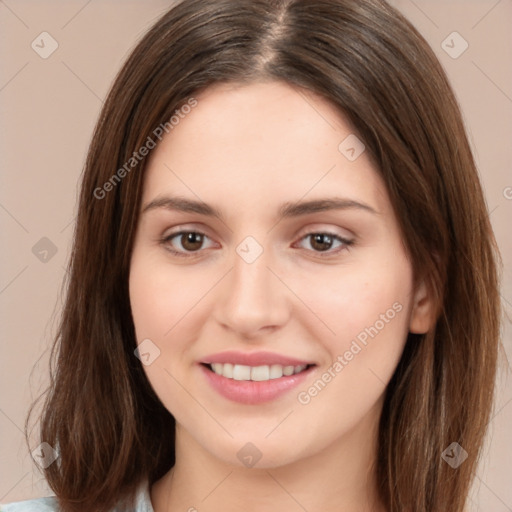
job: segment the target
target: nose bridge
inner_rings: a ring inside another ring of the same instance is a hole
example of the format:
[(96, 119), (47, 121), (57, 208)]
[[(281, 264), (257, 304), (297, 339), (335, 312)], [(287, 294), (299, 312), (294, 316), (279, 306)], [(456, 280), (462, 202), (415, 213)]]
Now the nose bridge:
[(254, 308), (261, 309), (264, 303), (271, 301), (271, 290), (273, 287), (271, 282), (272, 274), (267, 267), (272, 266), (271, 257), (271, 252), (267, 246), (266, 250), (254, 237), (247, 237), (236, 247), (236, 255), (233, 262), (232, 283), (232, 294), (239, 305), (250, 306)]
[(261, 328), (280, 325), (286, 320), (287, 310), (285, 294), (286, 290), (270, 269), (275, 265), (272, 251), (266, 248), (253, 237), (246, 237), (237, 247), (232, 262), (232, 269), (225, 285), (224, 299), (218, 306), (220, 313), (219, 320), (227, 327), (245, 334), (257, 332)]
[(232, 283), (233, 292), (241, 299), (262, 299), (269, 294), (269, 290), (271, 273), (268, 268), (271, 264), (269, 256), (269, 252), (262, 249), (261, 253), (253, 246), (249, 243), (241, 243), (237, 248), (235, 257), (233, 262)]

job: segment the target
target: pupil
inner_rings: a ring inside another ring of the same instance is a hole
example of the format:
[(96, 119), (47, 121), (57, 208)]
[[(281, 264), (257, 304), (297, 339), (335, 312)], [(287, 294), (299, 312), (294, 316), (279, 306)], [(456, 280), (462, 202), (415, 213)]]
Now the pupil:
[(329, 247), (325, 247), (325, 245), (331, 246), (332, 242), (332, 238), (330, 235), (324, 234), (318, 234), (313, 237), (314, 241), (313, 245), (314, 247), (317, 243), (320, 244), (320, 247), (316, 247), (321, 250), (325, 250), (331, 248)]
[(182, 242), (183, 247), (190, 250), (194, 250), (199, 248), (201, 246), (202, 242), (202, 235), (198, 233), (188, 233), (182, 236), (186, 237), (185, 238), (185, 242), (184, 243)]

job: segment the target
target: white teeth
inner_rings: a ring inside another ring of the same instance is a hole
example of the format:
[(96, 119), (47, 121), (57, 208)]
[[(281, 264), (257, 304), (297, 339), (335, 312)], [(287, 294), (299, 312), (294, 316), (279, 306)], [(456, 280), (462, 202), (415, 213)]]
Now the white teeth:
[(254, 367), (244, 365), (240, 365), (228, 363), (212, 363), (210, 366), (215, 373), (224, 377), (242, 381), (266, 381), (279, 378), (283, 376), (288, 376), (299, 373), (306, 369), (308, 365), (288, 366), (284, 366), (276, 364), (271, 366), (265, 365)]
[(223, 370), (223, 364), (221, 363), (212, 363), (212, 368), (215, 373), (220, 374)]
[(221, 374), (228, 378), (233, 378), (233, 371), (234, 367), (233, 364), (229, 363), (224, 363), (226, 364), (220, 364), (220, 370), (218, 371), (222, 372)]
[(285, 376), (289, 376), (293, 374), (294, 372), (294, 366), (287, 366), (283, 368), (283, 373)]
[(233, 370), (233, 379), (236, 380), (251, 380), (251, 367), (242, 365), (234, 365)]
[(283, 367), (280, 365), (271, 365), (270, 368), (269, 373), (269, 377), (270, 379), (281, 378), (283, 375)]
[(265, 381), (270, 379), (270, 371), (269, 366), (259, 366), (257, 367), (252, 367), (251, 370), (251, 380), (256, 381)]

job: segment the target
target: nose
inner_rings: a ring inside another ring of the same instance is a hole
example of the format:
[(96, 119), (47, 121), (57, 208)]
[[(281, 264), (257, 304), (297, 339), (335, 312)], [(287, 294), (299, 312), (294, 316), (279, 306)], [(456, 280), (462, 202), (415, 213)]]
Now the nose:
[(217, 321), (227, 330), (231, 331), (241, 337), (252, 339), (269, 334), (285, 324), (289, 318), (291, 306), (289, 290), (280, 278), (275, 262), (270, 253), (264, 250), (262, 254), (254, 261), (246, 260), (237, 253), (234, 256), (232, 269), (225, 278), (219, 295), (216, 310)]

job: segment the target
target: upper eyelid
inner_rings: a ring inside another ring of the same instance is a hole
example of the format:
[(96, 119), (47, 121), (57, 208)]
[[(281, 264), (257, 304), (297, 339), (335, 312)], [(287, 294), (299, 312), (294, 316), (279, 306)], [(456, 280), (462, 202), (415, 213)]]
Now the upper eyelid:
[[(338, 227), (339, 228), (327, 227), (329, 228), (315, 227), (315, 225), (320, 227), (323, 223), (313, 223), (314, 227), (303, 228), (296, 230), (294, 236), (298, 236), (302, 233), (301, 237), (315, 233), (323, 233), (338, 236), (341, 238), (348, 239), (356, 238), (356, 235), (350, 229)], [(174, 231), (161, 237), (166, 238), (180, 233), (181, 232), (196, 232), (202, 234), (211, 238), (212, 237), (208, 234), (209, 228), (198, 227), (192, 226), (190, 227), (185, 224), (181, 224), (170, 228)], [(337, 229), (343, 230), (346, 234), (336, 233)]]
[[(355, 234), (351, 233), (347, 236), (342, 234), (336, 233), (334, 229), (328, 228), (324, 229), (320, 228), (311, 228), (306, 231), (299, 230), (295, 236), (302, 238), (309, 235), (314, 234), (326, 234), (344, 239), (350, 239), (355, 238)], [(185, 233), (197, 233), (207, 237), (212, 238), (207, 232), (209, 230), (204, 230), (201, 228), (188, 228), (185, 226), (178, 226), (175, 231), (162, 235), (162, 239), (171, 238), (177, 235)], [(348, 232), (350, 230), (344, 230)]]

